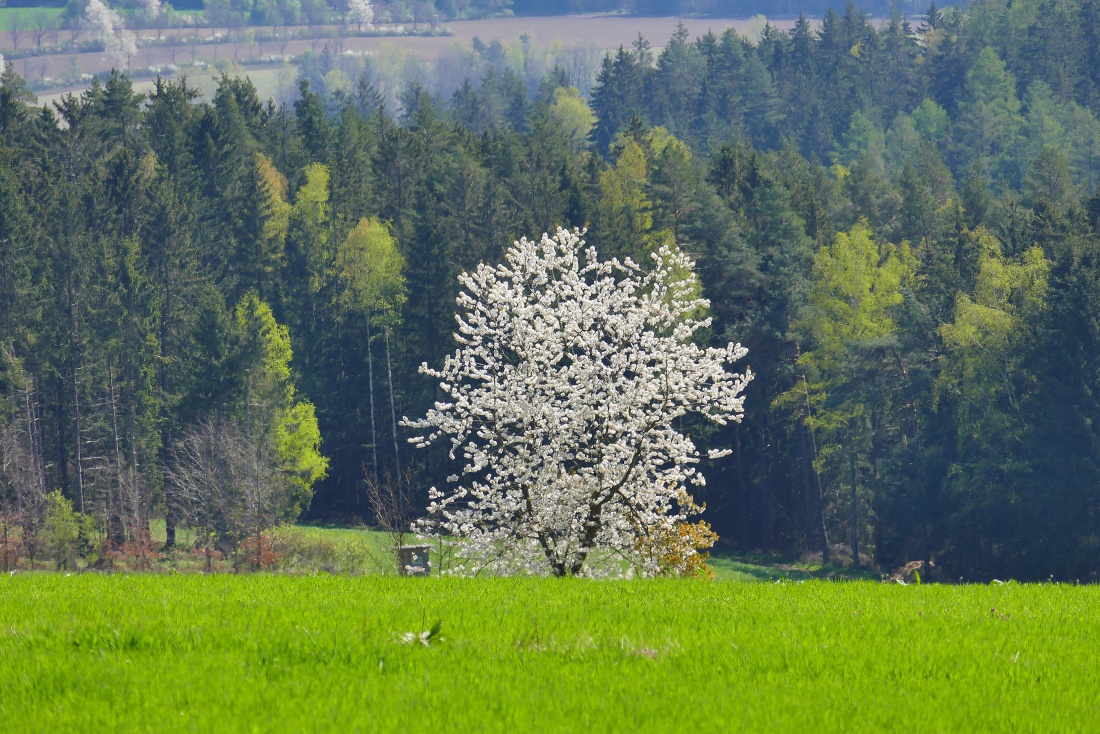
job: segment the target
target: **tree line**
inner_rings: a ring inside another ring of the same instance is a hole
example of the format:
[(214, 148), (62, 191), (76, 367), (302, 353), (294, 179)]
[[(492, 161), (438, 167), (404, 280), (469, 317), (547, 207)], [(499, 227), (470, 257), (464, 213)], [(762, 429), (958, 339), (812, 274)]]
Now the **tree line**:
[(0, 86), (0, 311), (3, 516), (20, 533), (42, 520), (51, 490), (92, 518), (108, 545), (146, 544), (149, 518), (200, 529), (207, 553), (223, 552), (298, 512), (369, 516), (362, 481), (413, 476), (406, 493), (417, 507), (452, 470), (445, 447), (413, 452), (399, 419), (423, 414), (439, 388), (416, 370), (452, 352), (457, 274), (498, 260), (512, 241), (562, 225), (583, 227), (600, 254), (639, 261), (673, 243), (694, 257), (713, 320), (707, 340), (743, 343), (754, 375), (740, 425), (680, 425), (702, 448), (730, 447), (733, 453), (706, 466), (707, 487), (695, 495), (724, 542), (747, 549), (810, 551), (890, 568), (915, 560), (933, 562), (949, 577), (1093, 578), (1100, 558), (1096, 401), (1100, 202), (1096, 190), (1098, 64), (1093, 62), (1100, 2), (1014, 3), (987, 2), (874, 25), (854, 6), (826, 14), (819, 30), (802, 18), (789, 33), (769, 26), (756, 44), (731, 31), (692, 40), (681, 28), (658, 55), (644, 39), (605, 58), (590, 100), (577, 93), (567, 70), (558, 67), (534, 83), (490, 69), (441, 98), (412, 81), (391, 105), (365, 75), (348, 89), (320, 96), (305, 78), (293, 106), (262, 101), (248, 80), (223, 77), (212, 99), (201, 100), (185, 80), (162, 81), (143, 99), (119, 73), (51, 108), (37, 109), (9, 64)]

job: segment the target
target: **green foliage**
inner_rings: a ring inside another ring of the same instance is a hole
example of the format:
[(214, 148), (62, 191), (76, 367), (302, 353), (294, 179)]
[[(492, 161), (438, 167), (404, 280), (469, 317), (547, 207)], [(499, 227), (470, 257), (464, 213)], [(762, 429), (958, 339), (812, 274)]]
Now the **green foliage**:
[(596, 116), (581, 97), (577, 89), (571, 87), (560, 87), (554, 90), (550, 111), (559, 123), (563, 131), (574, 145), (583, 145), (596, 122)]
[(288, 475), (295, 488), (288, 505), (283, 512), (283, 518), (295, 520), (309, 504), (315, 483), (326, 477), (329, 461), (320, 453), (321, 437), (313, 404), (307, 402), (296, 402), (282, 415), (275, 427), (275, 450), (280, 462), (280, 470)]
[(932, 99), (925, 98), (917, 108), (913, 110), (911, 117), (916, 131), (923, 141), (935, 145), (941, 145), (947, 133), (949, 125), (948, 113)]
[(346, 287), (350, 307), (360, 309), (367, 314), (381, 314), (387, 322), (392, 323), (406, 300), (404, 273), (405, 262), (388, 228), (376, 218), (363, 218), (349, 233), (336, 255), (336, 267)]
[(59, 490), (46, 494), (44, 517), (41, 531), (41, 538), (47, 553), (55, 559), (58, 569), (75, 569), (79, 542), (84, 518), (74, 512), (72, 502), (63, 496)]
[(995, 180), (1002, 180), (1011, 186), (1019, 181), (1019, 162), (1017, 158), (1022, 124), (1021, 105), (1016, 89), (1016, 80), (993, 48), (987, 47), (982, 50), (967, 76), (964, 100), (958, 122), (958, 130), (965, 154), (964, 161), (978, 166)]
[(902, 288), (909, 285), (915, 263), (908, 245), (904, 243), (899, 247), (876, 241), (866, 221), (861, 221), (849, 233), (839, 232), (833, 244), (820, 249), (814, 258), (813, 283), (809, 298), (809, 311), (803, 326), (812, 336), (818, 348), (807, 353), (806, 360), (827, 370), (838, 363), (844, 350), (860, 343), (882, 339), (896, 331), (894, 312), (903, 299)]
[(290, 362), (293, 355), (287, 326), (277, 323), (270, 307), (254, 294), (247, 294), (235, 308), (235, 321), (241, 337), (240, 347), (243, 359), (248, 366), (246, 370), (246, 385), (248, 403), (282, 408), (293, 399), (294, 389), (291, 381)]
[(282, 519), (294, 520), (309, 503), (314, 483), (326, 477), (328, 461), (319, 451), (321, 438), (314, 407), (310, 402), (297, 399), (289, 363), (293, 355), (287, 327), (276, 322), (270, 307), (249, 293), (236, 308), (236, 319), (242, 338), (242, 352), (246, 365), (246, 403), (243, 418), (246, 433), (261, 445), (271, 442), (279, 470), (291, 483), (293, 490), (288, 497), (279, 502), (277, 513)]
[(849, 168), (862, 157), (866, 155), (880, 167), (885, 150), (885, 137), (881, 128), (870, 120), (860, 111), (856, 111), (852, 116), (848, 130), (843, 136), (840, 144), (832, 157), (834, 162)]
[(1021, 325), (1020, 318), (1029, 312), (1043, 307), (1050, 264), (1040, 249), (1032, 248), (1025, 252), (1020, 262), (1008, 261), (1001, 251), (1000, 243), (988, 233), (981, 233), (979, 237), (983, 250), (974, 298), (964, 293), (958, 296), (954, 323), (944, 325), (941, 330), (946, 345), (961, 357), (965, 354), (975, 358), (989, 358), (999, 363), (1007, 356), (1006, 351), (1015, 332)]
[(646, 152), (641, 143), (632, 137), (625, 137), (620, 141), (617, 159), (614, 165), (605, 167), (600, 171), (598, 184), (599, 196), (593, 215), (591, 242), (604, 257), (631, 258), (635, 263), (648, 264), (650, 254), (657, 251), (664, 238), (661, 233), (654, 231), (652, 202), (648, 194), (649, 165)]

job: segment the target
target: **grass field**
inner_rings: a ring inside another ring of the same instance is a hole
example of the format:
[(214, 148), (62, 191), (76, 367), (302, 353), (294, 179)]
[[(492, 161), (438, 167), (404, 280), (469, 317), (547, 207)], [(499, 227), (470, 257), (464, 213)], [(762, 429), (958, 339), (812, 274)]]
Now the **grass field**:
[[(44, 13), (52, 18), (59, 18), (62, 12), (63, 8), (46, 8), (42, 7), (24, 8), (12, 8), (0, 7), (0, 32), (7, 32), (11, 27), (12, 20), (22, 17), (25, 26), (29, 24), (33, 16), (40, 13)], [(29, 34), (21, 42), (21, 48), (26, 48), (32, 45)], [(9, 43), (11, 39), (6, 39)]]
[[(1088, 731), (1100, 726), (1100, 667), (1095, 663), (1100, 631), (1100, 588), (1060, 586), (902, 586), (861, 582), (729, 584), (694, 581), (594, 582), (576, 580), (343, 578), (270, 576), (18, 575), (0, 578), (0, 720), (5, 731), (839, 731)], [(426, 646), (401, 636), (427, 630), (439, 620), (443, 631)]]

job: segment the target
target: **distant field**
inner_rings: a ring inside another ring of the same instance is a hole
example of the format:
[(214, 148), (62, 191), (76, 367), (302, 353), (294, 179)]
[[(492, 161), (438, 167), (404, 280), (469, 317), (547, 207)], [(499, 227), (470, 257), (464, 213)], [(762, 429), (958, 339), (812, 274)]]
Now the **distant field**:
[[(575, 580), (346, 578), (341, 577), (56, 575), (0, 576), (0, 718), (6, 731), (837, 731), (1083, 731), (1096, 727), (1100, 677), (1095, 654), (1100, 632), (1100, 588), (1060, 586), (947, 587), (849, 583), (720, 584), (697, 581), (595, 582)], [(402, 637), (428, 631), (438, 620), (442, 631), (426, 645)]]
[[(680, 22), (677, 17), (645, 18), (621, 16), (572, 16), (506, 18), (448, 22), (444, 24), (453, 35), (434, 37), (347, 37), (340, 40), (341, 48), (351, 52), (415, 57), (434, 62), (456, 44), (467, 46), (476, 37), (489, 45), (494, 39), (510, 45), (526, 33), (535, 46), (585, 47), (597, 53), (632, 44), (641, 32), (655, 48), (663, 47)], [(172, 49), (161, 46), (142, 46), (130, 63), (133, 70), (199, 61), (211, 64), (255, 60), (266, 55), (299, 56), (308, 50), (319, 51), (330, 39), (320, 39), (315, 43), (305, 38), (285, 42), (228, 43), (212, 44), (201, 40)], [(16, 71), (31, 81), (71, 76), (74, 68), (84, 73), (95, 74), (111, 70), (112, 61), (104, 52), (64, 53), (23, 58), (16, 61)], [(688, 18), (684, 22), (693, 38), (711, 31), (719, 34), (730, 26), (751, 36), (763, 28), (761, 19)], [(10, 52), (12, 45), (9, 35), (4, 32), (0, 37), (0, 53)], [(33, 10), (0, 9), (0, 25), (13, 13), (27, 13)], [(772, 19), (773, 24), (781, 28), (790, 27), (793, 21)], [(29, 48), (32, 40), (26, 34), (20, 43), (21, 50)], [(196, 32), (202, 38), (219, 30), (205, 28)], [(247, 73), (251, 76), (264, 72), (252, 67)], [(144, 30), (141, 36), (153, 36), (157, 31)], [(174, 30), (165, 34), (194, 32)], [(267, 74), (276, 74), (278, 69), (268, 69)]]
[[(506, 18), (451, 22), (445, 24), (459, 40), (472, 40), (476, 35), (487, 43), (494, 39), (510, 42), (525, 33), (532, 35), (535, 43), (549, 43), (559, 40), (564, 44), (591, 42), (601, 49), (613, 49), (621, 45), (629, 47), (641, 32), (654, 47), (663, 47), (682, 20), (692, 39), (711, 31), (719, 35), (730, 26), (741, 32), (756, 32), (762, 29), (762, 21), (742, 18), (700, 18), (567, 15), (563, 16)], [(790, 19), (771, 19), (772, 24), (782, 29), (793, 27), (794, 21)]]
[[(28, 23), (33, 15), (43, 12), (54, 18), (59, 17), (62, 12), (63, 8), (6, 8), (0, 7), (0, 32), (7, 32), (11, 27), (12, 20), (21, 16)], [(20, 41), (20, 48), (29, 48), (32, 44), (29, 34)], [(3, 47), (11, 48), (11, 37), (4, 39)]]

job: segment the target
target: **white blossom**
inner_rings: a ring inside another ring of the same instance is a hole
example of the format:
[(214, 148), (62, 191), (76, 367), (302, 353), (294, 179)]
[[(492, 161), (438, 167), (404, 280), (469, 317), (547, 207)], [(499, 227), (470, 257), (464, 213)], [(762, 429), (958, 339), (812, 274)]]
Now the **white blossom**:
[(153, 19), (159, 16), (162, 11), (162, 5), (160, 0), (141, 0), (141, 5), (148, 19)]
[(687, 493), (688, 485), (703, 485), (695, 443), (674, 427), (679, 418), (693, 412), (721, 424), (740, 420), (743, 410), (742, 390), (753, 375), (734, 373), (726, 367), (747, 353), (739, 344), (703, 349), (692, 340), (711, 320), (699, 316), (709, 304), (699, 297), (691, 260), (677, 249), (662, 248), (650, 273), (628, 260), (599, 262), (594, 248), (585, 249), (580, 232), (558, 229), (555, 236), (515, 242), (501, 266), (484, 265), (460, 277), (457, 349), (438, 370), (423, 364), (420, 371), (437, 379), (445, 396), (423, 419), (404, 422), (425, 432), (411, 441), (422, 447), (445, 437), (461, 471), (447, 491), (431, 488), (428, 518), (417, 527), (425, 535), (446, 534), (463, 538), (457, 550), (467, 572), (596, 575), (621, 571), (624, 561), (643, 574), (656, 570), (654, 559), (644, 557), (645, 539), (669, 532), (697, 509)]
[(373, 28), (374, 11), (370, 0), (348, 0), (348, 22), (353, 23), (361, 30), (364, 26), (369, 29)]
[(136, 35), (131, 31), (125, 29), (123, 19), (113, 11), (101, 0), (90, 0), (85, 11), (86, 22), (91, 32), (103, 42), (107, 53), (114, 63), (121, 65), (128, 65), (131, 58), (136, 54), (137, 48)]
[(85, 18), (90, 30), (96, 35), (102, 37), (113, 35), (116, 28), (122, 27), (123, 22), (120, 16), (109, 8), (102, 0), (90, 0), (85, 11)]
[(125, 66), (129, 66), (129, 61), (137, 52), (136, 36), (134, 32), (125, 29), (121, 29), (114, 35), (106, 40), (106, 49), (108, 54), (114, 63)]

